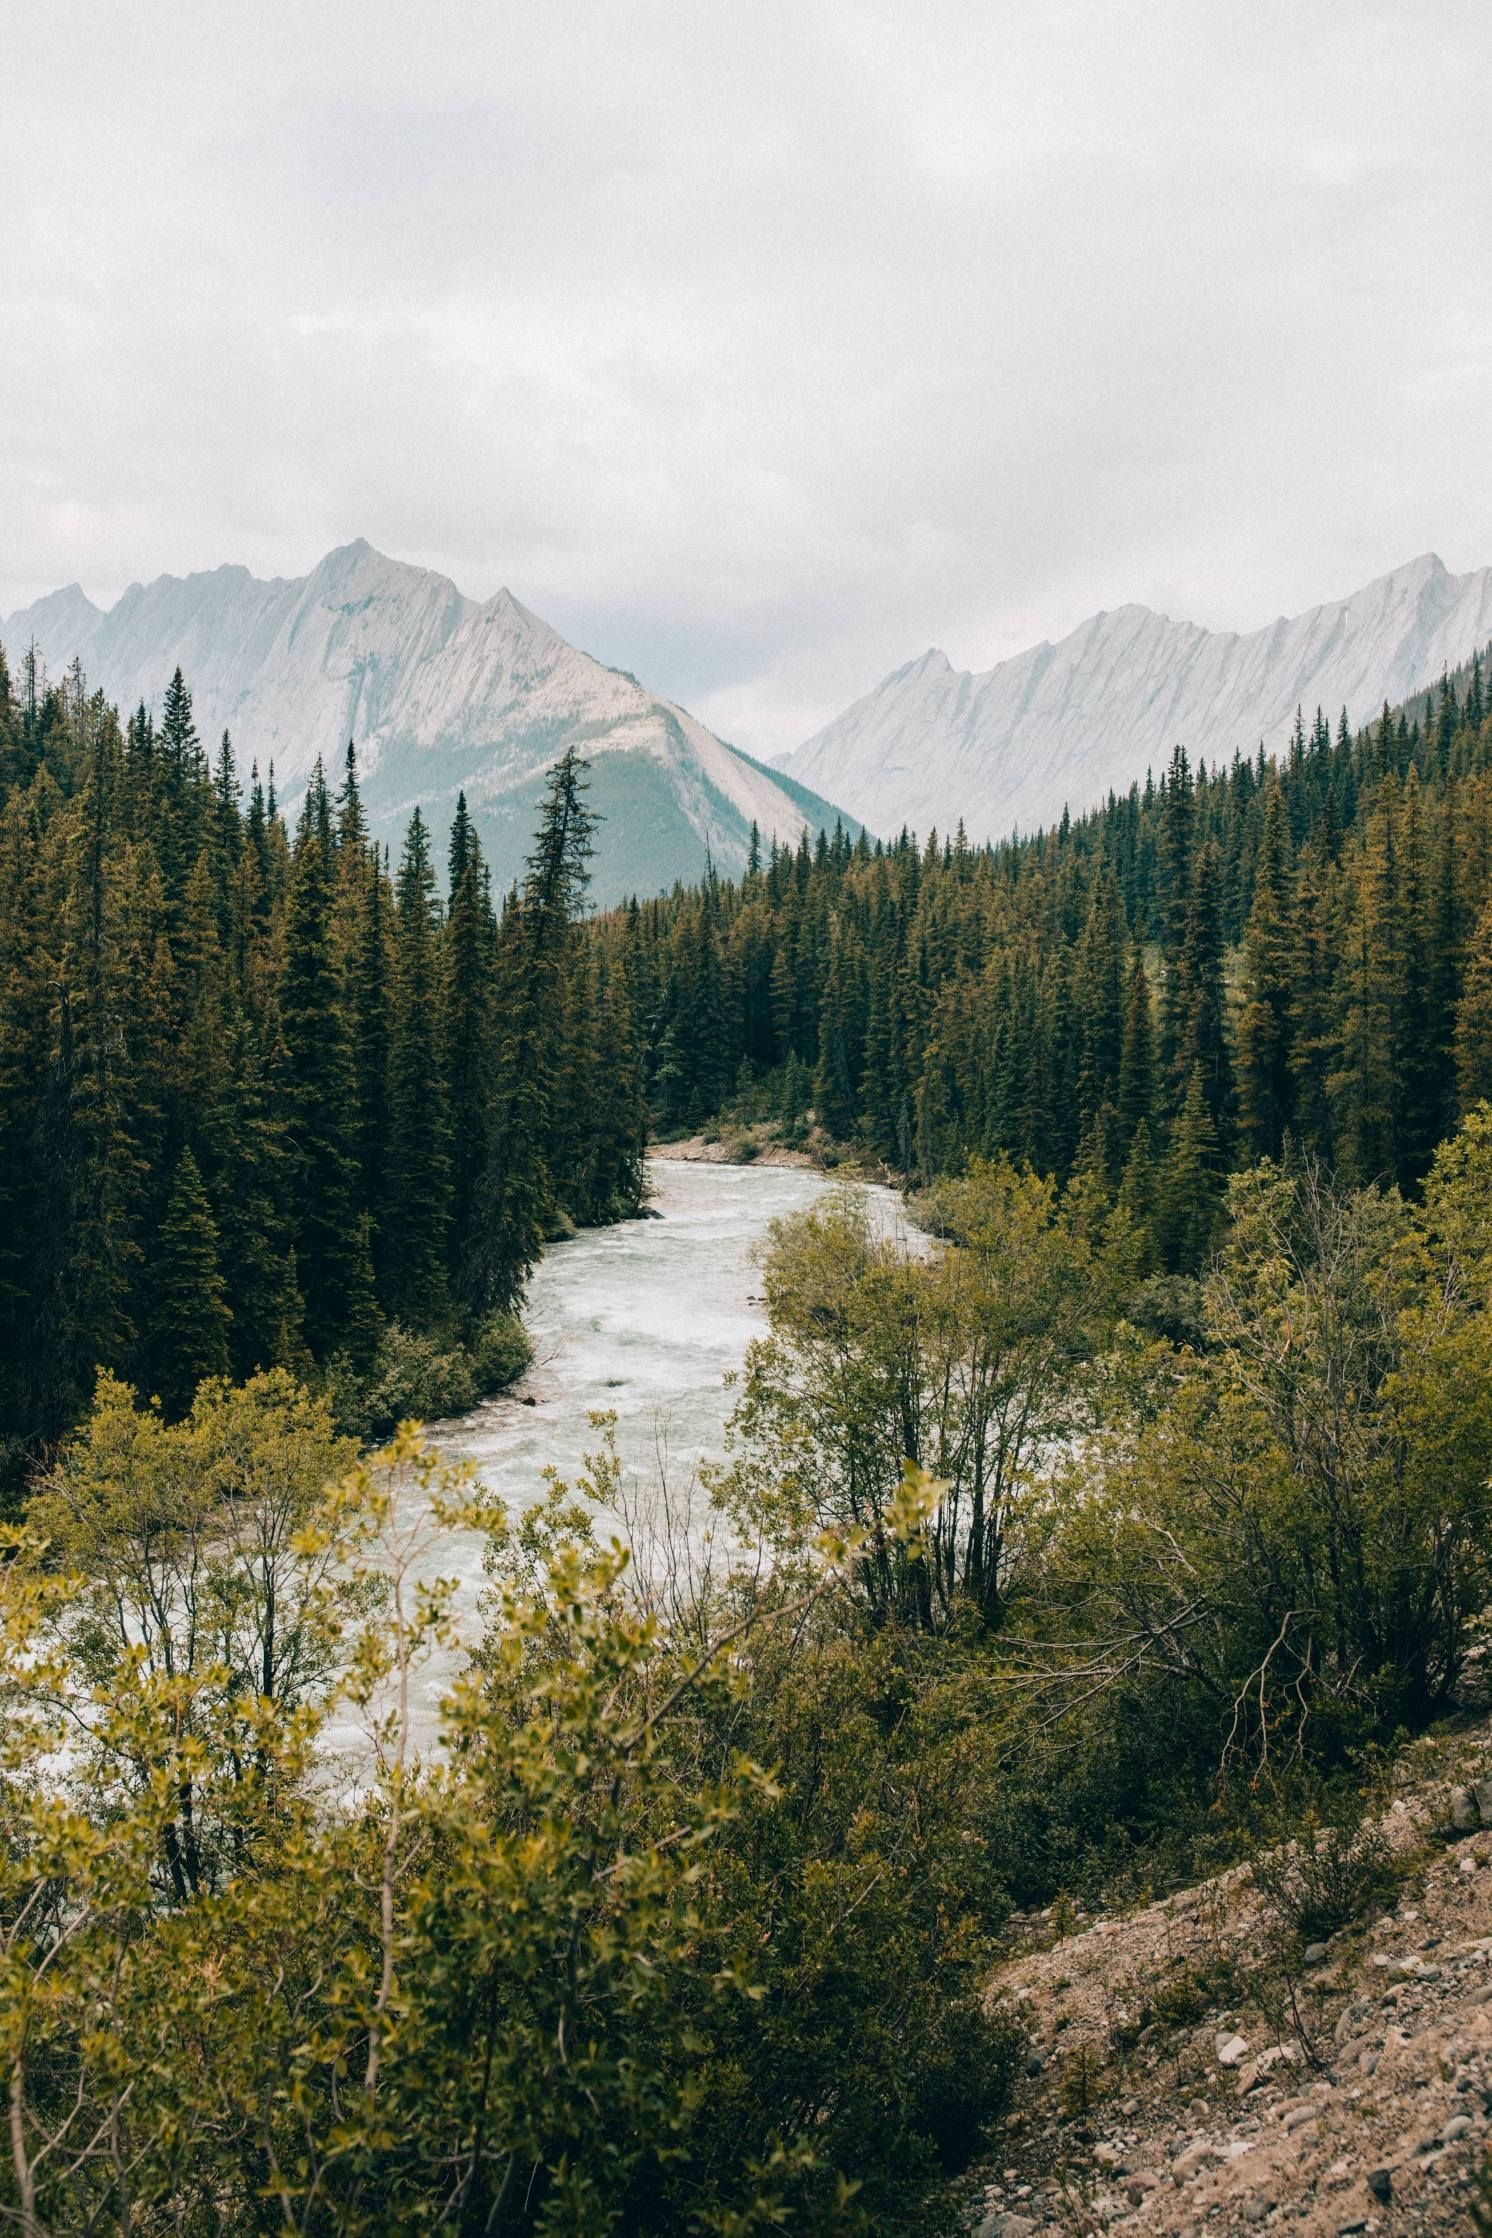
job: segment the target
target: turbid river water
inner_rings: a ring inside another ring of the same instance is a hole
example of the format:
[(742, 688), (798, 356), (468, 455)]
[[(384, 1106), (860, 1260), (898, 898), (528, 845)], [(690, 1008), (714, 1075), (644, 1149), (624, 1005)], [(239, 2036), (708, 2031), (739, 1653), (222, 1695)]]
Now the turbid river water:
[[(472, 1463), (484, 1481), (516, 1509), (539, 1498), (546, 1465), (571, 1481), (598, 1439), (588, 1417), (606, 1409), (617, 1416), (617, 1441), (634, 1497), (646, 1502), (657, 1482), (661, 1455), (675, 1487), (688, 1481), (700, 1457), (719, 1453), (731, 1395), (724, 1382), (765, 1324), (752, 1255), (774, 1218), (809, 1206), (832, 1186), (812, 1171), (651, 1161), (651, 1204), (658, 1217), (587, 1232), (548, 1249), (531, 1283), (524, 1317), (536, 1350), (533, 1366), (516, 1391), (431, 1430), (443, 1453)], [(483, 1583), (480, 1543), (465, 1534), (433, 1532), (414, 1565), (416, 1576), (459, 1578), (457, 1612), (468, 1638), (474, 1630)], [(433, 1736), (438, 1701), (452, 1668), (444, 1658), (419, 1673), (414, 1723), (422, 1746)], [(886, 1190), (868, 1190), (879, 1222), (895, 1221), (898, 1201)]]

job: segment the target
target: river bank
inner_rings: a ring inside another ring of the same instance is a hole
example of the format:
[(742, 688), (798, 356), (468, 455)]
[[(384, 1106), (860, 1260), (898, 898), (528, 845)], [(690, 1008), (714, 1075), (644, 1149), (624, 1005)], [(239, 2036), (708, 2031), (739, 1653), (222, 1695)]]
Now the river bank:
[(903, 1186), (903, 1176), (851, 1146), (835, 1141), (818, 1130), (811, 1130), (802, 1143), (784, 1143), (774, 1122), (723, 1126), (710, 1132), (668, 1141), (650, 1142), (648, 1157), (666, 1164), (704, 1164), (741, 1167), (753, 1166), (813, 1172), (838, 1181), (853, 1180), (896, 1191)]

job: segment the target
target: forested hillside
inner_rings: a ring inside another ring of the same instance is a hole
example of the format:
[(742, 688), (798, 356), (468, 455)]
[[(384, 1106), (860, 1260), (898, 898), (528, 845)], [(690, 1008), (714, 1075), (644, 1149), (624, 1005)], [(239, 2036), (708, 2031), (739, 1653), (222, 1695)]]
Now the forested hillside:
[(1059, 1178), (1090, 1171), (1135, 1211), (1156, 1266), (1195, 1272), (1214, 1239), (1224, 1175), (1294, 1142), (1352, 1181), (1417, 1184), (1456, 1116), (1492, 1089), (1492, 736), (1479, 661), (1411, 709), (1390, 711), (1361, 735), (1299, 722), (1287, 757), (1194, 768), (1179, 746), (1164, 774), (1034, 839), (974, 850), (957, 834), (876, 846), (839, 837), (761, 861), (743, 878), (635, 905), (624, 922), (634, 988), (652, 1028), (649, 1086), (662, 1125), (694, 1126), (725, 1106), (800, 1129), (810, 1108), (825, 1131), (922, 1180), (1001, 1151)]
[(32, 660), (15, 689), (0, 654), (0, 1436), (14, 1467), (77, 1418), (100, 1366), (128, 1376), (180, 1415), (202, 1377), (280, 1367), (330, 1375), (344, 1420), (362, 1428), (458, 1402), (512, 1373), (523, 1352), (511, 1316), (544, 1237), (564, 1221), (609, 1220), (638, 1203), (644, 1123), (625, 969), (615, 937), (577, 934), (590, 843), (583, 763), (568, 755), (553, 772), (523, 886), (497, 903), (463, 802), (443, 851), (416, 811), (396, 867), (368, 840), (351, 747), (333, 793), (317, 768), (292, 834), (256, 772), (242, 788), (226, 736), (210, 763), (179, 671), (155, 724), (142, 709), (124, 725), (75, 667), (63, 685), (41, 689)]

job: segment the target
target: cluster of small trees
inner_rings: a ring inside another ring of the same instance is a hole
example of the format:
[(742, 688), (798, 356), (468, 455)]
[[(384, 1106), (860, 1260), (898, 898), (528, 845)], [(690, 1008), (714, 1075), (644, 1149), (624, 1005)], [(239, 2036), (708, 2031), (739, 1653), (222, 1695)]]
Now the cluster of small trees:
[[(0, 1575), (0, 2077), (8, 2108), (0, 2212), (26, 2234), (89, 2229), (379, 2234), (408, 2229), (515, 2234), (952, 2230), (939, 2172), (965, 2155), (1013, 2074), (1015, 2035), (979, 1998), (998, 1896), (969, 1826), (987, 1815), (988, 1763), (963, 1728), (956, 1672), (924, 1672), (893, 1638), (862, 1639), (850, 1583), (859, 1552), (842, 1534), (789, 1577), (731, 1583), (666, 1627), (562, 1495), (520, 1527), (405, 1433), (387, 1453), (358, 1464), (321, 1400), (275, 1370), (238, 1389), (207, 1383), (176, 1426), (105, 1377), (89, 1421), (39, 1491)], [(495, 1610), (476, 1658), (446, 1704), (439, 1761), (417, 1760), (408, 1711), (426, 1653), (448, 1631), (449, 1589), (432, 1583), (420, 1515), (485, 1537)], [(344, 1770), (329, 1752), (352, 1728), (364, 1737)]]
[(470, 1375), (514, 1346), (492, 1317), (511, 1314), (544, 1237), (560, 1219), (606, 1221), (638, 1203), (645, 1119), (625, 968), (615, 939), (582, 939), (577, 922), (590, 846), (582, 761), (567, 755), (552, 775), (526, 880), (498, 909), (464, 803), (450, 833), (444, 898), (438, 895), (430, 834), (416, 809), (395, 871), (366, 830), (352, 749), (334, 798), (317, 767), (290, 832), (256, 773), (244, 798), (226, 736), (210, 768), (179, 672), (155, 721), (142, 707), (124, 727), (75, 668), (63, 685), (43, 690), (31, 659), (16, 692), (0, 656), (0, 1435), (23, 1456), (56, 1435), (85, 1406), (97, 1366), (132, 1375), (179, 1415), (203, 1376), (339, 1363), (344, 1386), (374, 1374), (389, 1325), (460, 1352)]
[[(1090, 1187), (1065, 1192), (1003, 1162), (935, 1186), (924, 1201), (930, 1249), (875, 1235), (854, 1195), (777, 1227), (764, 1266), (772, 1331), (751, 1348), (717, 1490), (741, 1529), (788, 1543), (833, 1523), (868, 1535), (856, 1585), (870, 1622), (954, 1636), (975, 1625), (1016, 1693), (1108, 1753), (1160, 1736), (1166, 1788), (1294, 1759), (1339, 1766), (1351, 1749), (1422, 1727), (1451, 1708), (1492, 1589), (1492, 1107), (1482, 1104), (1437, 1155), (1419, 1198), (1332, 1181), (1313, 1160), (1263, 1161), (1230, 1182), (1226, 1242), (1197, 1290), (1191, 1341), (1178, 1345), (1129, 1318), (1146, 1299), (1134, 1222)], [(939, 1505), (913, 1541), (884, 1531), (908, 1456), (940, 1481)], [(1111, 1800), (1100, 1834), (1125, 1815)]]
[(1194, 1273), (1217, 1238), (1226, 1174), (1295, 1142), (1350, 1179), (1417, 1183), (1456, 1117), (1492, 1091), (1492, 735), (1478, 662), (1412, 711), (1389, 712), (1359, 736), (1299, 724), (1287, 755), (1194, 771), (1179, 748), (1164, 773), (1090, 815), (1029, 839), (978, 850), (955, 838), (852, 843), (844, 833), (757, 861), (738, 885), (714, 881), (635, 908), (624, 917), (639, 1013), (648, 1023), (650, 1089), (661, 1123), (693, 1126), (725, 1106), (799, 1125), (810, 1106), (823, 1129), (923, 1181), (1002, 1152), (1060, 1180), (1083, 1171), (1126, 1199), (1157, 1267)]

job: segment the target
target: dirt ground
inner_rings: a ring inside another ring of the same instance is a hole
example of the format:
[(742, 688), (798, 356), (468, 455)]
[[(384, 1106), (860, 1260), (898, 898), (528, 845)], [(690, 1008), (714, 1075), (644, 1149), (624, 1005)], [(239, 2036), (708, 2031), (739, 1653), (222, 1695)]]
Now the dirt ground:
[(1069, 1921), (1048, 1913), (1016, 1923), (1016, 1948), (991, 1985), (1029, 2031), (1027, 2070), (991, 2160), (973, 2173), (963, 2203), (978, 2238), (1032, 2238), (1035, 2232), (1212, 2233), (1287, 2230), (1316, 2238), (1362, 2232), (1469, 2232), (1492, 2111), (1492, 1726), (1411, 1756), (1382, 1820), (1396, 1883), (1349, 1926), (1304, 1950), (1244, 1866), (1126, 1917)]

